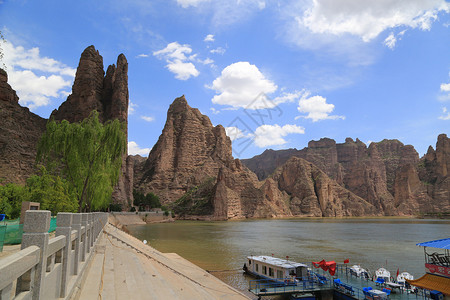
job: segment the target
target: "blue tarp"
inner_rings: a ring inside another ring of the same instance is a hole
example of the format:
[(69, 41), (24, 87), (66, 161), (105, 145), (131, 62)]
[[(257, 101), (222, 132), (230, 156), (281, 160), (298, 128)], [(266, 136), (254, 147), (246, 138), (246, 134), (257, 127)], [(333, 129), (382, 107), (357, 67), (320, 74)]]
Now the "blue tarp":
[(442, 249), (450, 249), (450, 238), (446, 238), (448, 239), (443, 239), (432, 241), (420, 243), (419, 243), (415, 245), (426, 247), (430, 247)]

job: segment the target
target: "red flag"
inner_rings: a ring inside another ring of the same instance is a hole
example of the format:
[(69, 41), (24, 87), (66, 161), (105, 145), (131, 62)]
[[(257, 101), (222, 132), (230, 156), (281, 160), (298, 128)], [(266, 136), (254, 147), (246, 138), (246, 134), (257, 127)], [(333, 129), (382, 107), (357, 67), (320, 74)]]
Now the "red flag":
[(399, 274), (399, 267), (397, 270), (397, 275), (396, 275), (398, 278)]
[(344, 265), (345, 264), (349, 263), (349, 259), (345, 259), (344, 261)]

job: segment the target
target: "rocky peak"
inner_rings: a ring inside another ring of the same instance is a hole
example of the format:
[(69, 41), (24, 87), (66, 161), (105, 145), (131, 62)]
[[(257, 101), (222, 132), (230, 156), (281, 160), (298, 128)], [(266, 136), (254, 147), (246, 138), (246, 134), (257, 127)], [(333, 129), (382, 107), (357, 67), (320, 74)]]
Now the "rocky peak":
[(79, 122), (88, 117), (93, 110), (98, 111), (101, 122), (113, 119), (118, 119), (123, 122), (127, 122), (127, 114), (129, 97), (128, 92), (128, 66), (126, 58), (123, 54), (119, 55), (117, 61), (117, 68), (114, 64), (109, 66), (105, 75), (103, 64), (103, 59), (94, 46), (89, 46), (82, 52), (72, 89), (72, 93), (67, 99), (58, 109), (53, 111), (51, 116), (56, 120), (61, 120), (65, 119), (71, 122)]
[[(211, 177), (216, 178), (220, 168), (224, 167), (232, 169), (236, 169), (236, 164), (233, 159), (231, 151), (231, 140), (226, 136), (225, 129), (220, 125), (214, 127), (208, 117), (201, 114), (199, 110), (189, 106), (183, 95), (173, 101), (168, 110), (166, 123), (158, 141), (151, 151), (144, 167), (145, 172), (142, 176), (139, 184), (145, 192), (153, 191), (159, 194), (163, 202), (173, 202), (192, 187)], [(163, 193), (168, 190), (172, 192)]]
[(19, 98), (16, 93), (8, 83), (8, 76), (6, 71), (0, 68), (0, 100), (3, 101), (9, 102), (13, 104), (18, 104)]

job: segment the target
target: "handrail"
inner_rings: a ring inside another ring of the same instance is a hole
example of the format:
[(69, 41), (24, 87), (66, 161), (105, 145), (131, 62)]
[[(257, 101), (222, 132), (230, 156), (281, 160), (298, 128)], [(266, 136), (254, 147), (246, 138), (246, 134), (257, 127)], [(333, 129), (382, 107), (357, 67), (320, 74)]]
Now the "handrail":
[(63, 248), (65, 248), (64, 247), (66, 243), (65, 236), (60, 235), (49, 240), (49, 242), (47, 250), (45, 254), (47, 257), (55, 253)]
[(40, 262), (40, 248), (36, 246), (31, 246), (20, 251), (2, 259), (0, 259), (0, 290), (1, 290), (8, 286), (10, 283), (24, 274)]

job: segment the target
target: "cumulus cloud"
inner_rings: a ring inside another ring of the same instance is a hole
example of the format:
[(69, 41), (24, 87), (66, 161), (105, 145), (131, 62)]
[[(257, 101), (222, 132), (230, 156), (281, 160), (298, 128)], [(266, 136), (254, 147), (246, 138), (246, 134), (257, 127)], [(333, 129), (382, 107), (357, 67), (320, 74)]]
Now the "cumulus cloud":
[(167, 63), (166, 68), (171, 72), (175, 74), (175, 78), (182, 80), (186, 80), (192, 77), (197, 77), (200, 73), (192, 62), (189, 62), (189, 60), (196, 60), (196, 54), (190, 55), (189, 57), (185, 56), (193, 53), (190, 45), (186, 44), (182, 45), (177, 42), (173, 42), (168, 44), (165, 48), (158, 51), (153, 52), (152, 54), (160, 59), (164, 59)]
[(140, 148), (138, 144), (136, 142), (132, 141), (131, 141), (129, 142), (128, 143), (128, 154), (131, 155), (135, 155), (148, 156), (149, 152), (150, 152), (151, 148)]
[(440, 118), (438, 119), (445, 120), (450, 120), (450, 112), (446, 109), (448, 108), (444, 107), (442, 109), (443, 115), (438, 117)]
[(397, 40), (394, 34), (395, 33), (390, 33), (390, 34), (384, 41), (384, 45), (385, 45), (391, 49), (394, 49), (395, 47), (395, 43), (396, 45)]
[(212, 42), (216, 39), (214, 39), (214, 35), (212, 34), (208, 34), (204, 39), (205, 42)]
[(244, 132), (240, 129), (239, 128), (234, 126), (229, 126), (231, 127), (225, 127), (225, 130), (228, 137), (230, 137), (231, 141), (237, 140), (238, 139), (243, 138), (248, 136), (248, 134), (244, 134)]
[(450, 92), (450, 83), (442, 83), (440, 86), (440, 90), (444, 92)]
[(262, 74), (256, 66), (251, 64), (248, 62), (238, 62), (230, 65), (223, 69), (220, 76), (214, 80), (210, 88), (215, 90), (218, 94), (213, 97), (212, 102), (216, 104), (227, 105), (236, 108), (245, 108), (256, 101), (260, 102), (265, 99), (256, 99), (261, 95), (271, 94), (276, 91), (277, 85)]
[(322, 34), (326, 33), (336, 35), (349, 34), (357, 36), (366, 42), (373, 40), (381, 33), (387, 29), (402, 26), (413, 28), (419, 28), (423, 30), (429, 30), (432, 24), (437, 18), (439, 12), (450, 12), (450, 4), (444, 0), (428, 0), (430, 1), (416, 0), (401, 1), (395, 0), (376, 1), (344, 0), (312, 0), (312, 6), (307, 8), (299, 18), (299, 22), (312, 32)]
[(54, 59), (41, 56), (39, 48), (26, 49), (21, 46), (15, 46), (9, 41), (2, 43), (4, 55), (4, 63), (8, 71), (8, 82), (17, 92), (20, 99), (20, 104), (28, 107), (32, 110), (38, 107), (51, 104), (51, 98), (66, 97), (69, 93), (75, 74), (76, 70)]
[(210, 109), (213, 114), (215, 114), (215, 115), (220, 113), (220, 110), (214, 109), (216, 108), (211, 107)]
[(155, 118), (150, 116), (142, 116), (140, 117), (143, 121), (144, 120), (148, 122), (151, 122), (155, 120)]
[(254, 135), (254, 141), (256, 146), (263, 148), (268, 146), (281, 145), (285, 144), (288, 142), (283, 138), (289, 134), (305, 134), (305, 129), (300, 126), (287, 124), (282, 127), (276, 124), (274, 125), (263, 125), (256, 128)]
[(296, 119), (302, 118), (311, 119), (314, 123), (321, 120), (332, 119), (345, 119), (345, 117), (336, 115), (330, 115), (334, 109), (334, 105), (327, 103), (326, 98), (319, 96), (315, 96), (309, 97), (310, 93), (306, 92), (299, 101), (298, 110), (301, 114), (302, 112), (308, 115), (302, 115), (295, 118)]

